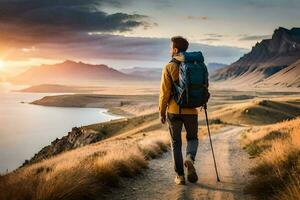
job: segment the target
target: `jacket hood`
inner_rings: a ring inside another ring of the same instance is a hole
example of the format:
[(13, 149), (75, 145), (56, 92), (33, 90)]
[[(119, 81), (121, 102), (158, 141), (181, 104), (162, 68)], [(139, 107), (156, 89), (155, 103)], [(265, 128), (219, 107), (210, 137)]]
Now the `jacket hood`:
[(173, 57), (177, 60), (181, 62), (192, 62), (196, 61), (200, 62), (204, 62), (204, 58), (202, 52), (198, 51), (196, 52), (182, 52), (178, 54), (175, 56)]

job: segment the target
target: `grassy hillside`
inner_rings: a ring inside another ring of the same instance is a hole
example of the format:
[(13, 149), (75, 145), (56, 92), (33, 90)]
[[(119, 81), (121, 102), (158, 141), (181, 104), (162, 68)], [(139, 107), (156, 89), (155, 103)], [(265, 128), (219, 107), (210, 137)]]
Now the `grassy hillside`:
[[(105, 137), (98, 142), (75, 148), (67, 149), (56, 155), (49, 154), (49, 156), (27, 165), (15, 171), (5, 175), (0, 176), (0, 199), (34, 199), (32, 200), (41, 199), (45, 200), (50, 199), (57, 200), (62, 199), (66, 200), (89, 199), (101, 198), (105, 193), (110, 191), (110, 188), (119, 186), (120, 180), (125, 177), (133, 177), (141, 173), (148, 165), (148, 160), (157, 157), (169, 149), (170, 143), (167, 126), (162, 126), (158, 118), (158, 113), (151, 113), (153, 114), (144, 115), (111, 121), (82, 127), (84, 135), (89, 132), (100, 135)], [(212, 121), (211, 130), (217, 130), (224, 125), (219, 122)], [(206, 130), (201, 125), (199, 133), (200, 140), (205, 134)], [(185, 133), (181, 135), (185, 142)]]
[(245, 133), (243, 141), (246, 147), (244, 147), (253, 158), (257, 158), (258, 162), (256, 166), (249, 172), (256, 177), (247, 185), (246, 192), (253, 194), (259, 199), (271, 199), (292, 200), (299, 199), (300, 195), (300, 118), (296, 118), (296, 119), (262, 127), (256, 127), (249, 130)]
[(219, 110), (214, 111), (211, 116), (219, 119), (225, 122), (237, 124), (258, 125), (270, 124), (282, 121), (287, 119), (291, 119), (296, 117), (300, 115), (300, 98), (293, 98), (286, 98), (274, 99), (270, 100), (261, 98), (255, 99), (249, 102), (245, 102), (237, 104), (227, 106)]
[[(73, 137), (66, 137), (70, 148), (62, 148), (58, 154), (48, 151), (49, 155), (44, 154), (37, 160), (11, 173), (0, 176), (0, 199), (56, 199), (64, 199), (71, 200), (100, 198), (113, 187), (118, 186), (123, 177), (134, 177), (147, 168), (149, 159), (157, 157), (169, 148), (168, 126), (162, 126), (158, 118), (158, 113), (150, 111), (156, 110), (157, 96), (151, 95), (126, 95), (126, 102), (122, 100), (125, 95), (93, 95), (80, 94), (76, 95), (62, 95), (39, 100), (46, 104), (59, 106), (64, 105), (77, 106), (80, 101), (83, 107), (104, 105), (108, 108), (118, 108), (136, 116), (87, 126), (80, 127), (81, 132)], [(214, 93), (210, 105), (209, 117), (212, 132), (226, 125), (226, 123), (233, 124), (261, 125), (272, 124), (267, 126), (255, 126), (244, 139), (246, 148), (252, 156), (266, 161), (259, 163), (252, 173), (257, 174), (258, 179), (249, 185), (248, 192), (259, 195), (264, 196), (259, 189), (261, 186), (258, 180), (269, 181), (262, 184), (279, 183), (280, 193), (272, 187), (265, 189), (268, 195), (276, 195), (282, 197), (290, 193), (282, 191), (290, 190), (297, 194), (296, 187), (300, 180), (292, 178), (287, 178), (286, 172), (294, 172), (289, 163), (294, 167), (294, 155), (298, 156), (293, 149), (299, 147), (296, 138), (300, 136), (295, 133), (300, 127), (295, 125), (300, 119), (275, 125), (272, 123), (294, 118), (300, 115), (300, 97), (278, 97), (278, 93), (273, 95), (261, 94), (257, 96), (250, 93), (230, 93), (225, 90), (220, 93)], [(201, 111), (199, 118), (199, 140), (205, 137), (206, 127), (203, 127), (205, 119)], [(254, 172), (262, 169), (267, 161), (267, 170), (273, 170), (274, 177), (267, 179), (262, 172)], [(274, 161), (268, 160), (274, 152), (280, 152), (282, 147), (283, 153), (273, 157)], [(58, 150), (52, 143), (52, 150)], [(185, 143), (185, 132), (182, 137)], [(145, 112), (149, 114), (135, 115)], [(280, 157), (279, 162), (274, 160)], [(286, 156), (291, 154), (291, 159)], [(279, 179), (284, 177), (286, 181)], [(276, 175), (279, 169), (280, 174)], [(284, 171), (286, 167), (289, 171)]]
[(12, 173), (0, 177), (0, 199), (44, 199), (42, 200), (51, 199), (55, 200), (64, 199), (94, 199), (96, 197), (101, 199), (101, 195), (108, 191), (110, 187), (115, 187), (119, 185), (120, 178), (125, 177), (132, 177), (138, 175), (143, 169), (147, 167), (149, 159), (154, 158), (158, 156), (168, 149), (169, 143), (169, 139), (166, 132), (152, 132), (148, 134), (141, 134), (134, 136), (129, 136), (119, 137), (108, 141), (104, 141), (66, 152), (50, 159), (44, 160), (38, 163), (20, 169)]
[[(127, 131), (131, 131), (131, 135), (132, 134), (140, 130), (149, 126), (149, 122), (156, 121), (158, 113), (153, 113), (151, 114), (114, 120), (108, 122), (104, 122), (81, 127), (80, 128), (74, 127), (68, 134), (59, 139), (52, 141), (50, 145), (44, 147), (29, 160), (26, 160), (23, 165), (24, 166), (30, 164), (35, 163), (58, 154), (84, 146), (95, 143), (102, 140), (121, 134)], [(157, 128), (161, 128), (161, 124), (157, 124)]]

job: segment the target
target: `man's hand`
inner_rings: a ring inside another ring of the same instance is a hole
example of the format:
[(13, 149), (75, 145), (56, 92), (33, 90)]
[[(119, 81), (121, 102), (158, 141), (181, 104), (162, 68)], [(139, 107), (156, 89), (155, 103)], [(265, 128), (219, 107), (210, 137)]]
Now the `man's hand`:
[(162, 124), (165, 124), (166, 120), (166, 115), (160, 115), (160, 120)]

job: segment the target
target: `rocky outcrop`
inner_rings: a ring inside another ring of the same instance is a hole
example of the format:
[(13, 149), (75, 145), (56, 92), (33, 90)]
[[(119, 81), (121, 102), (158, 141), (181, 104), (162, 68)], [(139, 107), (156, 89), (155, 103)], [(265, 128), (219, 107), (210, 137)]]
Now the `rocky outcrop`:
[(106, 133), (104, 131), (100, 131), (98, 132), (91, 129), (86, 129), (82, 128), (74, 127), (68, 134), (60, 139), (56, 138), (55, 140), (51, 142), (51, 144), (45, 147), (33, 156), (30, 160), (25, 160), (25, 161), (22, 166), (38, 162), (42, 160), (66, 151), (90, 144), (94, 143), (101, 140), (106, 137)]
[(90, 144), (95, 143), (102, 140), (118, 134), (121, 134), (126, 131), (131, 130), (135, 127), (141, 126), (144, 122), (150, 122), (148, 121), (156, 120), (158, 116), (158, 112), (152, 113), (128, 118), (124, 118), (90, 125), (78, 128), (79, 127), (74, 127), (68, 134), (60, 139), (56, 139), (52, 141), (50, 145), (44, 147), (29, 160), (25, 160), (25, 161), (21, 167), (29, 165), (51, 157), (64, 152), (84, 146)]
[(244, 77), (254, 77), (253, 73), (257, 79), (251, 79), (255, 82), (259, 82), (283, 69), (300, 59), (300, 28), (293, 28), (290, 30), (280, 27), (274, 31), (273, 35), (271, 39), (262, 40), (261, 42), (256, 44), (248, 54), (246, 54), (237, 61), (230, 65), (217, 71), (212, 75), (212, 79), (216, 81), (232, 79)]

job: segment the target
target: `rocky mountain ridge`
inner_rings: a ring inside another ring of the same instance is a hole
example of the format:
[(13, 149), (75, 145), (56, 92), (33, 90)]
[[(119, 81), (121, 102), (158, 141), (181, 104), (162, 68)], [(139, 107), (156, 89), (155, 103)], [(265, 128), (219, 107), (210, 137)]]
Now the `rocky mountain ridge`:
[(293, 28), (289, 30), (281, 27), (280, 27), (274, 31), (271, 39), (267, 39), (263, 40), (255, 45), (250, 52), (246, 54), (237, 61), (228, 66), (218, 70), (212, 75), (212, 79), (216, 81), (220, 81), (236, 79), (242, 79), (248, 80), (248, 84), (255, 84), (276, 73), (292, 64), (297, 61), (300, 57), (300, 28)]

